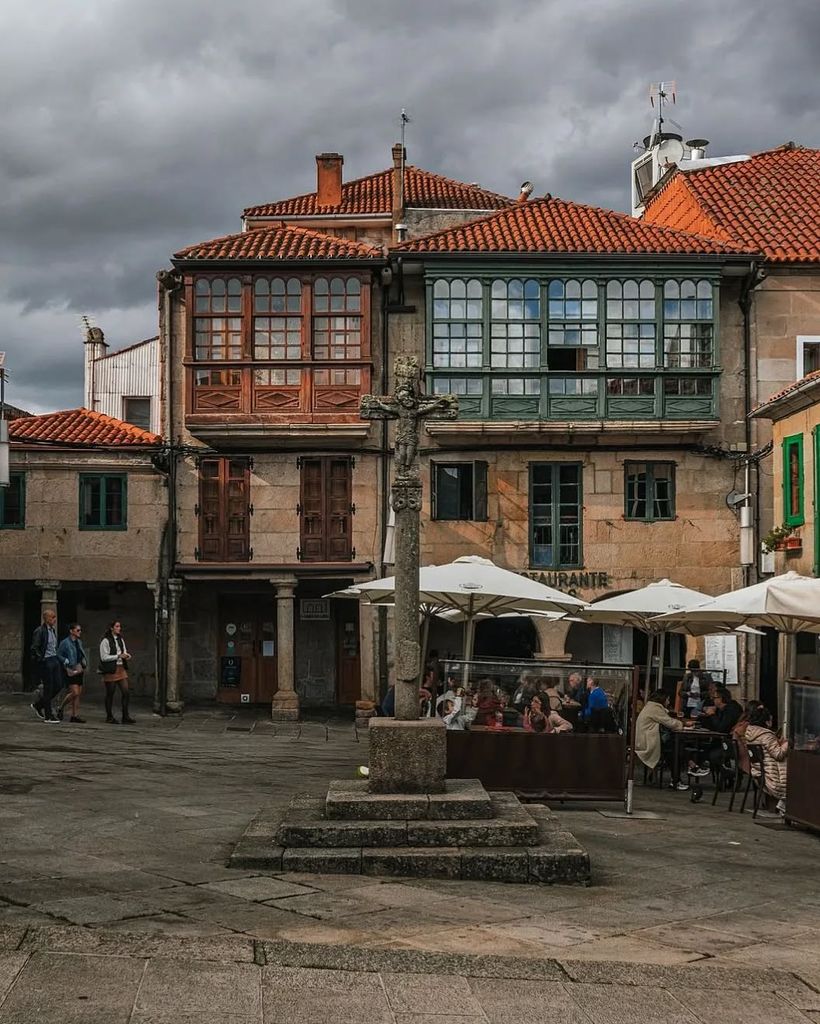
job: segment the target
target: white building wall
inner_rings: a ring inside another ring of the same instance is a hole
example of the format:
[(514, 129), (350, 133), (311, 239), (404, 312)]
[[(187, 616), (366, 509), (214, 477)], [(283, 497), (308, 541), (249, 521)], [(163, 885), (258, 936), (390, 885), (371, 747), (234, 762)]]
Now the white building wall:
[(128, 347), (88, 362), (86, 372), (92, 379), (86, 381), (86, 395), (92, 398), (88, 407), (113, 417), (126, 419), (125, 398), (147, 398), (151, 400), (150, 431), (161, 434), (159, 359), (159, 342), (157, 337)]

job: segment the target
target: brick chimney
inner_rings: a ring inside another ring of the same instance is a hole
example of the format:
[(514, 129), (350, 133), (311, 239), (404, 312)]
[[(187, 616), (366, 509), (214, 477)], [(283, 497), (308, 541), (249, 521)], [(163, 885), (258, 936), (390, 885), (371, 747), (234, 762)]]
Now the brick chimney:
[(328, 152), (316, 155), (317, 171), (317, 203), (321, 206), (338, 206), (341, 201), (343, 155), (337, 153)]
[(406, 149), (398, 142), (392, 147), (393, 169), (392, 229), (393, 228), (393, 241), (403, 241), (406, 236), (406, 228), (404, 231), (404, 218), (406, 199), (402, 174), (403, 169), (406, 165)]

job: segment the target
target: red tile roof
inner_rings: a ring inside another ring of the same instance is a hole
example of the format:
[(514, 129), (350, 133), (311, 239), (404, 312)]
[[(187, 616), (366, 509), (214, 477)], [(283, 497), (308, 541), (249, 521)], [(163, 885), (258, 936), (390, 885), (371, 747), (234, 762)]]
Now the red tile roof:
[[(306, 194), (272, 203), (245, 208), (244, 217), (272, 217), (283, 216), (391, 214), (393, 201), (393, 168), (344, 183), (341, 189), (341, 203), (333, 206), (319, 206), (316, 192)], [(404, 182), (405, 206), (411, 208), (433, 208), (482, 211), (499, 209), (511, 204), (512, 199), (476, 186), (452, 179), (406, 164)]]
[(624, 214), (549, 197), (541, 199), (517, 204), (498, 213), (395, 246), (395, 250), (434, 253), (517, 253), (526, 254), (563, 253), (615, 254), (742, 254), (740, 247), (668, 228), (653, 226)]
[(190, 246), (176, 253), (174, 258), (180, 260), (264, 259), (282, 261), (383, 259), (383, 251), (371, 245), (307, 229), (279, 224), (221, 237)]
[(768, 409), (783, 399), (788, 397), (800, 391), (813, 391), (816, 385), (820, 384), (820, 369), (810, 373), (799, 379), (773, 395), (754, 409), (752, 415), (756, 415), (763, 410)]
[(820, 262), (820, 151), (789, 144), (754, 155), (748, 160), (700, 169), (678, 170), (650, 201), (644, 217), (647, 222), (698, 231), (719, 240), (731, 241), (762, 253), (770, 260), (777, 262)]
[(62, 411), (13, 420), (9, 425), (9, 440), (19, 442), (37, 442), (72, 446), (111, 446), (115, 447), (156, 445), (162, 442), (160, 437), (133, 425), (101, 413), (83, 408)]

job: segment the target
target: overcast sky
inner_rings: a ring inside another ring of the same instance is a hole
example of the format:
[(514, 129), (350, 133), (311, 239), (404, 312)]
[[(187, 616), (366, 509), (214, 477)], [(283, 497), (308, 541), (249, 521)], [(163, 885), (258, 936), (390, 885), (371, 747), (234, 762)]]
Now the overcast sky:
[(207, 0), (5, 0), (0, 23), (0, 311), (11, 381), (7, 400), (36, 412), (82, 405), (82, 313), (90, 314), (114, 348), (156, 334), (155, 274), (181, 246), (240, 229), (242, 207), (314, 189), (316, 152), (342, 151), (346, 180), (388, 167), (401, 107), (409, 111), (408, 159), (415, 164), (513, 196), (524, 179), (534, 181), (535, 191), (625, 210), (632, 143), (650, 131), (649, 82), (676, 79), (679, 99), (672, 113), (687, 137), (707, 137), (714, 155), (761, 150), (788, 140), (820, 145), (820, 103), (816, 65), (820, 36), (820, 5), (814, 0), (664, 0), (310, 0), (245, 0), (239, 5)]

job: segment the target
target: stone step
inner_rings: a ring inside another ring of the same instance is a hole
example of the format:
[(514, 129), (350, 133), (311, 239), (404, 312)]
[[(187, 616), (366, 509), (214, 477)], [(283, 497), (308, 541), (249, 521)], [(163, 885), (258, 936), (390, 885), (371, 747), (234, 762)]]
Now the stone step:
[(538, 842), (538, 824), (512, 794), (494, 794), (491, 798), (492, 818), (468, 820), (346, 821), (326, 818), (322, 813), (324, 808), (322, 800), (298, 797), (291, 802), (275, 837), (275, 842), (282, 847), (395, 847), (410, 846), (417, 847), (486, 846), (499, 847), (532, 845)]
[(367, 780), (337, 780), (330, 783), (325, 804), (325, 816), (329, 819), (359, 821), (363, 820), (386, 821), (392, 820), (461, 819), (472, 819), (490, 818), (493, 813), (490, 797), (479, 780), (467, 779), (446, 780), (445, 792), (441, 794), (370, 794)]

